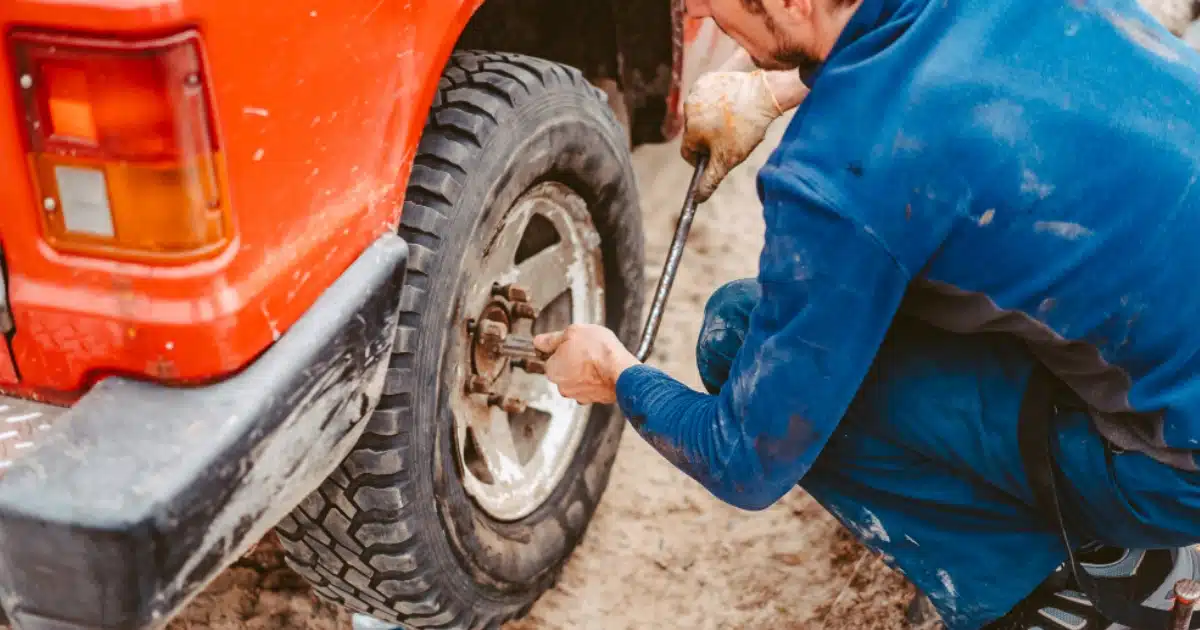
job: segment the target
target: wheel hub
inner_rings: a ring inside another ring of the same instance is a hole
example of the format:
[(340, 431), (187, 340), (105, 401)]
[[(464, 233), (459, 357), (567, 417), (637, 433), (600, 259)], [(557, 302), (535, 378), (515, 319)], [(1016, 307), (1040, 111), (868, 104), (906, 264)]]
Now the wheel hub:
[(472, 336), (471, 346), (472, 376), (478, 376), (491, 383), (498, 380), (508, 366), (508, 360), (495, 351), (497, 343), (510, 332), (510, 327), (513, 322), (506, 304), (500, 301), (493, 301), (488, 304), (480, 315), (478, 319), (468, 320), (468, 329)]
[(508, 522), (526, 517), (546, 501), (565, 476), (585, 432), (590, 408), (563, 398), (542, 373), (544, 367), (535, 361), (506, 359), (497, 348), (509, 334), (525, 336), (565, 328), (569, 323), (603, 323), (603, 286), (599, 239), (584, 201), (560, 183), (539, 184), (519, 199), (505, 216), (484, 253), (463, 301), (467, 318), (460, 348), (459, 394), (450, 399), (456, 428), (456, 452), (465, 490), (490, 517)]

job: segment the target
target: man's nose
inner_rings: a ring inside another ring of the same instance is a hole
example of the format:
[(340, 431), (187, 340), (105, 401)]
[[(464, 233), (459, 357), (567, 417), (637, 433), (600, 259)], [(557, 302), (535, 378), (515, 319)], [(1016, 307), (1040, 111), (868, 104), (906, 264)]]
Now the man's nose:
[(685, 0), (685, 9), (687, 16), (695, 18), (703, 18), (711, 16), (711, 4), (710, 0)]

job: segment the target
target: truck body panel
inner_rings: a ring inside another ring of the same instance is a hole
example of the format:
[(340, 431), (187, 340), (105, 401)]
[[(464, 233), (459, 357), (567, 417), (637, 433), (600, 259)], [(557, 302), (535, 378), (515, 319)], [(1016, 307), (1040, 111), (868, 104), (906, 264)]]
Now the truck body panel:
[[(235, 230), (233, 242), (215, 258), (182, 265), (162, 266), (86, 257), (58, 252), (47, 243), (40, 226), (41, 200), (36, 198), (27, 163), (28, 147), (19, 124), (0, 124), (0, 172), (13, 174), (0, 179), (0, 196), (7, 201), (0, 234), (6, 260), (9, 303), (16, 328), (11, 343), (21, 386), (2, 385), (6, 391), (66, 402), (104, 376), (119, 374), (177, 383), (210, 382), (240, 370), (281, 335), (372, 240), (396, 226), (410, 164), (441, 69), (463, 27), (480, 0), (452, 1), (315, 0), (301, 4), (128, 0), (110, 2), (14, 0), (0, 8), (0, 26), (133, 40), (197, 29), (203, 41), (215, 119), (221, 138)], [(0, 121), (22, 120), (9, 46), (0, 51)]]

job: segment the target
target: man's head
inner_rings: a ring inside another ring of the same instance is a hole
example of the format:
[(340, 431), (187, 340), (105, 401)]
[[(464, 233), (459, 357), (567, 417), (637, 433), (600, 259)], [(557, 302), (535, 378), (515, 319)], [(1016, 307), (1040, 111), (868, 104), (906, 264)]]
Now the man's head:
[(688, 14), (695, 17), (712, 17), (718, 27), (742, 46), (761, 68), (776, 70), (800, 68), (807, 71), (824, 61), (847, 23), (862, 0), (685, 0)]

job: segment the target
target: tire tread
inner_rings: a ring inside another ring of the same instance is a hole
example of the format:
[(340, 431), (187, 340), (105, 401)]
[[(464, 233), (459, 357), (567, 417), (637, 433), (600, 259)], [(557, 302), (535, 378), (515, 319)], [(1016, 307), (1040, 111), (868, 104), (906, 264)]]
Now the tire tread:
[[(582, 86), (602, 96), (577, 70), (545, 60), (514, 54), (465, 51), (455, 53), (443, 73), (414, 162), (398, 231), (411, 247), (393, 354), (386, 377), (384, 393), (358, 445), (320, 491), (311, 495), (276, 528), (290, 566), (312, 584), (315, 592), (324, 598), (382, 618), (402, 617), (405, 627), (438, 629), (497, 628), (505, 621), (526, 614), (533, 603), (505, 608), (475, 608), (439, 587), (439, 580), (422, 561), (423, 545), (414, 533), (418, 527), (406, 476), (410, 441), (405, 419), (411, 417), (412, 368), (426, 291), (455, 209), (454, 203), (469, 173), (464, 167), (519, 103), (556, 86)], [(587, 497), (594, 504), (599, 495)]]

